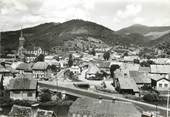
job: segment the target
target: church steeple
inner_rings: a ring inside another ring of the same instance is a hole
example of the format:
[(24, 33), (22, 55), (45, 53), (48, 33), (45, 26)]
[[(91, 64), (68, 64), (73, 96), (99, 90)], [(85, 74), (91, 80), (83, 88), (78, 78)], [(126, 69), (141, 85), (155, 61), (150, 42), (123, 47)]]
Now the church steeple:
[(24, 46), (25, 38), (23, 36), (23, 31), (21, 26), (21, 28), (19, 40), (19, 47), (23, 47)]
[(21, 28), (20, 37), (24, 37), (23, 36), (22, 26)]

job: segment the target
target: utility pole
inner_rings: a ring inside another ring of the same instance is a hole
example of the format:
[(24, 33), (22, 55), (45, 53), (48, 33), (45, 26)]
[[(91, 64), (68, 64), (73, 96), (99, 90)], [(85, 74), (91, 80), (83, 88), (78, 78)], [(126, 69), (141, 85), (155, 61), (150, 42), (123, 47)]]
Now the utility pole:
[(167, 104), (167, 117), (169, 116), (169, 110), (168, 112), (169, 108), (169, 88), (168, 86), (168, 91)]
[(1, 59), (2, 51), (2, 34), (0, 29), (0, 57)]

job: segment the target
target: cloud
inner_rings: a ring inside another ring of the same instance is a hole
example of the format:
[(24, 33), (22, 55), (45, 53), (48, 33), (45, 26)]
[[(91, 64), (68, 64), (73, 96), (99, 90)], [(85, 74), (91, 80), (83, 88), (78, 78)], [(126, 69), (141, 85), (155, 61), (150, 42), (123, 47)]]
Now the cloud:
[(142, 11), (142, 6), (138, 4), (128, 4), (125, 9), (126, 10), (118, 10), (117, 14), (118, 16), (118, 17), (122, 18), (126, 18), (131, 16), (135, 16)]
[[(24, 28), (25, 27), (47, 22), (62, 22), (73, 19), (82, 19), (92, 21), (98, 23), (115, 30), (131, 25), (135, 23), (140, 23), (148, 25), (170, 25), (170, 1), (168, 0), (163, 0), (165, 1), (159, 0), (118, 0), (78, 0), (0, 0), (0, 30), (12, 30), (19, 29), (22, 24)], [(154, 17), (154, 22), (153, 20)]]

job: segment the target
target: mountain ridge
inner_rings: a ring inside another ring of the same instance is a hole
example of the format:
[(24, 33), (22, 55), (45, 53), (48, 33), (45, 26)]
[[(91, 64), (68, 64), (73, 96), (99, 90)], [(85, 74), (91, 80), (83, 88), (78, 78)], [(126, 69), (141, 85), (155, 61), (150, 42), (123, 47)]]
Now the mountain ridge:
[[(144, 46), (148, 44), (150, 44), (151, 41), (142, 34), (144, 33), (137, 33), (135, 32), (127, 34), (120, 33), (119, 31), (115, 31), (108, 28), (99, 24), (93, 22), (81, 20), (79, 19), (74, 19), (61, 23), (55, 23), (53, 22), (41, 24), (36, 26), (23, 29), (23, 33), (26, 40), (24, 47), (28, 49), (30, 49), (36, 46), (42, 47), (42, 48), (50, 50), (53, 47), (63, 44), (64, 41), (78, 39), (83, 39), (87, 40), (90, 36), (90, 38), (98, 39), (111, 46), (118, 45), (124, 45), (128, 46), (132, 45), (139, 46)], [(17, 50), (19, 41), (20, 31), (22, 30), (18, 30), (14, 31), (2, 32), (2, 44), (6, 50)], [(148, 26), (137, 24), (136, 24), (132, 27), (137, 27), (148, 28)], [(170, 27), (164, 27), (163, 30), (164, 30)], [(160, 41), (155, 41), (155, 43), (159, 42)]]

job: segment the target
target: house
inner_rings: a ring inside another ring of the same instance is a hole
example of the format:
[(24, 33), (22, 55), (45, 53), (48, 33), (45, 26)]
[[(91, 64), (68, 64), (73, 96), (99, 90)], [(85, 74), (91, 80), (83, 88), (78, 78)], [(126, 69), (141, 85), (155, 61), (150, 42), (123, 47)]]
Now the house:
[(31, 107), (27, 107), (23, 106), (13, 105), (11, 111), (9, 113), (9, 117), (32, 117), (32, 112)]
[(55, 112), (50, 110), (36, 109), (30, 107), (15, 105), (14, 104), (10, 112), (9, 113), (9, 117), (57, 117), (55, 113), (53, 113)]
[(93, 63), (89, 63), (88, 65), (88, 69), (86, 73), (86, 77), (85, 75), (86, 79), (94, 79), (95, 78), (97, 73), (100, 73), (100, 69)]
[(156, 79), (155, 78), (156, 75), (156, 78), (159, 78), (155, 80), (157, 80), (163, 78), (167, 78), (168, 80), (170, 71), (170, 65), (153, 65), (149, 66), (151, 67), (150, 75), (152, 79)]
[(136, 71), (129, 71), (130, 77), (135, 80), (135, 81), (139, 88), (140, 88), (144, 85), (151, 85), (151, 80), (148, 74), (148, 73)]
[(0, 75), (3, 76), (3, 86), (5, 87), (9, 84), (9, 80), (13, 78), (13, 76), (10, 69), (8, 68), (10, 67), (5, 66), (5, 67), (1, 65), (0, 66)]
[(35, 117), (57, 117), (57, 115), (53, 112), (55, 111), (48, 110), (38, 109), (35, 115), (37, 116)]
[(67, 47), (63, 47), (65, 46), (61, 43), (61, 44), (56, 46), (51, 49), (53, 52), (58, 53), (65, 52), (66, 48)]
[(141, 117), (141, 114), (132, 103), (119, 101), (112, 101), (101, 99), (83, 98), (79, 98), (70, 106), (68, 114), (68, 117)]
[(167, 96), (168, 92), (168, 91), (170, 87), (170, 80), (166, 78), (160, 78), (162, 79), (154, 80), (152, 78), (152, 87), (154, 87), (156, 91), (157, 90), (159, 92), (160, 96), (167, 97), (168, 95)]
[(28, 63), (34, 62), (37, 56), (34, 54), (25, 54), (25, 61)]
[(27, 54), (34, 54), (35, 56), (39, 56), (40, 54), (47, 55), (48, 53), (48, 52), (44, 50), (40, 47), (34, 47), (34, 48), (29, 50), (28, 48), (25, 52), (25, 54), (29, 55)]
[(141, 72), (150, 73), (151, 69), (150, 67), (144, 67), (140, 66), (139, 68), (139, 72)]
[(16, 70), (18, 70), (20, 74), (24, 74), (26, 72), (32, 72), (32, 67), (31, 69), (32, 65), (33, 64), (24, 63), (20, 63), (16, 68)]
[(120, 66), (122, 70), (127, 72), (132, 71), (139, 71), (140, 65), (139, 64), (129, 63), (122, 63)]
[(133, 55), (131, 56), (124, 56), (123, 61), (126, 62), (133, 63), (135, 59), (139, 60), (141, 59), (137, 56)]
[(19, 78), (20, 77), (13, 79), (11, 79), (8, 87), (6, 88), (9, 90), (10, 94), (10, 98), (15, 100), (19, 99), (20, 100), (25, 100), (36, 101), (37, 99), (37, 80), (33, 79), (34, 78), (29, 78), (23, 75), (23, 76)]
[(97, 62), (97, 67), (102, 71), (107, 72), (105, 73), (110, 74), (110, 66), (111, 62), (110, 62), (100, 61), (102, 62)]
[(159, 91), (167, 91), (169, 89), (170, 85), (170, 80), (165, 78), (162, 78), (156, 81), (156, 88), (155, 89)]
[(10, 70), (5, 67), (1, 65), (0, 66), (0, 74), (4, 75), (5, 77), (5, 75), (10, 73)]
[(151, 67), (151, 72), (149, 73), (156, 74), (166, 74), (170, 73), (170, 65), (153, 65), (149, 66)]
[(79, 66), (74, 65), (72, 66), (70, 67), (72, 68), (69, 68), (70, 71), (77, 75), (79, 75), (81, 72), (81, 70)]
[(122, 71), (117, 69), (115, 72), (115, 80), (116, 78), (115, 85), (115, 89), (119, 91), (121, 93), (130, 94), (138, 96), (139, 94), (139, 89), (134, 79), (130, 77), (129, 73), (130, 72), (126, 73)]
[(32, 68), (33, 72), (34, 78), (39, 79), (48, 79), (48, 74), (49, 76), (50, 71), (48, 63), (44, 62), (38, 62), (34, 64)]
[(157, 64), (162, 64), (163, 65), (170, 64), (170, 59), (168, 58), (157, 58), (155, 59), (150, 59), (153, 61)]

